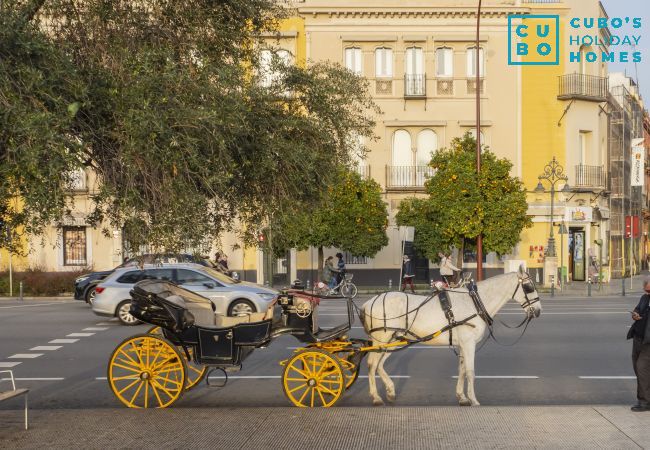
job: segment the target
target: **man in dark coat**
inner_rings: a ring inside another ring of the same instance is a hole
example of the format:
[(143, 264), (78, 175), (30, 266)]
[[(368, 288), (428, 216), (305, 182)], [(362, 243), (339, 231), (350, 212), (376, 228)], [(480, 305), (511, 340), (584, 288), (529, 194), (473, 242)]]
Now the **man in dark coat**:
[(412, 263), (408, 256), (404, 254), (403, 259), (402, 274), (402, 278), (401, 291), (405, 291), (407, 285), (410, 285), (411, 292), (415, 293), (413, 281), (414, 276), (412, 267)]
[(629, 339), (633, 339), (633, 347), (632, 354), (633, 366), (637, 380), (637, 395), (638, 403), (631, 408), (634, 412), (650, 411), (650, 330), (648, 330), (650, 311), (650, 278), (646, 278), (643, 283), (645, 293), (641, 298), (638, 304), (632, 312), (632, 318), (634, 322), (629, 331), (627, 337)]

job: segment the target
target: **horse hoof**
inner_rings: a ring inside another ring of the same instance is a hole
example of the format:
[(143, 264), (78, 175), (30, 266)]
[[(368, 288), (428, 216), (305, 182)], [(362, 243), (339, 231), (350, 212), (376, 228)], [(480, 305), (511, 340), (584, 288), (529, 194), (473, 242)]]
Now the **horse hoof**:
[(460, 400), (459, 402), (459, 406), (472, 406), (472, 405), (471, 401), (467, 400)]
[(480, 404), (477, 400), (476, 402), (472, 403), (471, 406), (476, 407), (476, 406), (480, 406)]
[(395, 402), (396, 398), (396, 394), (392, 393), (394, 394), (387, 394), (387, 400), (390, 404), (391, 403)]
[(373, 406), (384, 406), (384, 402), (380, 399), (374, 399), (373, 402)]

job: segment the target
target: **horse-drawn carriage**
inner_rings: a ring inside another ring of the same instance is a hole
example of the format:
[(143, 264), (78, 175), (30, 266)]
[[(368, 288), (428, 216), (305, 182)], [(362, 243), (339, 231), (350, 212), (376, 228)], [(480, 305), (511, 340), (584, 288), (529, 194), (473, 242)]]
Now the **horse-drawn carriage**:
[(227, 373), (241, 368), (242, 363), (256, 348), (265, 347), (276, 337), (290, 334), (306, 345), (289, 359), (281, 362), (284, 367), (282, 383), (285, 394), (294, 405), (303, 407), (332, 406), (358, 377), (359, 366), (364, 354), (361, 350), (369, 341), (348, 338), (347, 334), (354, 320), (353, 305), (348, 298), (348, 319), (346, 323), (331, 329), (318, 328), (316, 309), (319, 299), (302, 292), (283, 292), (267, 311), (239, 317), (220, 316), (214, 313), (214, 306), (210, 300), (166, 281), (146, 280), (137, 284), (131, 292), (132, 298), (131, 314), (140, 320), (155, 325), (148, 333), (129, 337), (116, 348), (110, 358), (108, 369), (108, 379), (111, 389), (121, 402), (130, 408), (169, 407), (187, 390), (192, 389), (211, 371), (220, 370), (227, 379)]
[[(520, 326), (527, 324), (542, 311), (534, 282), (522, 267), (518, 272), (497, 276), (482, 282), (480, 297), (478, 286), (472, 282), (467, 289), (441, 291), (428, 296), (410, 296), (397, 292), (389, 292), (373, 297), (359, 308), (359, 316), (371, 340), (349, 338), (348, 334), (355, 319), (355, 304), (347, 297), (347, 322), (330, 329), (320, 329), (317, 322), (318, 298), (303, 291), (283, 291), (267, 311), (239, 317), (229, 317), (215, 314), (215, 307), (210, 300), (167, 281), (147, 280), (139, 282), (131, 292), (132, 298), (131, 315), (155, 326), (148, 333), (126, 338), (112, 353), (108, 367), (108, 379), (111, 389), (121, 402), (130, 408), (169, 407), (187, 390), (191, 389), (214, 370), (221, 370), (227, 381), (228, 372), (240, 369), (243, 361), (256, 349), (267, 346), (274, 338), (290, 334), (306, 345), (283, 362), (282, 388), (292, 404), (302, 407), (332, 407), (358, 378), (361, 360), (369, 353), (369, 388), (375, 405), (383, 402), (376, 392), (375, 373), (379, 374), (386, 387), (389, 400), (395, 399), (395, 388), (383, 366), (390, 353), (418, 343), (429, 345), (450, 345), (458, 348), (461, 356), (457, 394), (460, 404), (478, 405), (473, 388), (475, 347), (489, 329), (492, 336), (492, 317), (510, 300), (517, 302), (527, 314)], [(444, 310), (438, 296), (447, 298), (448, 309)], [(468, 398), (464, 393), (465, 378), (467, 382)]]

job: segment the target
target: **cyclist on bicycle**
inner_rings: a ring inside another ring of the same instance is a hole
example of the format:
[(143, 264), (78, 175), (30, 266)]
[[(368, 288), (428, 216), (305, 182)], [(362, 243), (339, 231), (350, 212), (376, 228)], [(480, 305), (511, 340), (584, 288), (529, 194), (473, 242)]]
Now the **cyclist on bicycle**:
[(339, 252), (335, 254), (338, 259), (337, 265), (337, 269), (334, 271), (337, 273), (336, 280), (336, 285), (340, 284), (343, 279), (344, 276), (346, 271), (345, 261), (343, 259), (343, 254)]

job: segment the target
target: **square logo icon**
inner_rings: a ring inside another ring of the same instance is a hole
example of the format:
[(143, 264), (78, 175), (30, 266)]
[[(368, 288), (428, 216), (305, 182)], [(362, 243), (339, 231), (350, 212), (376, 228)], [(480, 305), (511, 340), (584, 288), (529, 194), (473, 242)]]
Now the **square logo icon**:
[(559, 15), (508, 15), (508, 65), (559, 65), (560, 39)]

